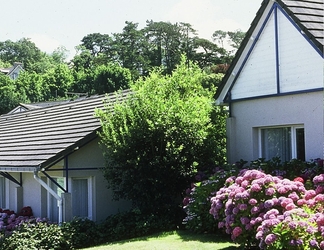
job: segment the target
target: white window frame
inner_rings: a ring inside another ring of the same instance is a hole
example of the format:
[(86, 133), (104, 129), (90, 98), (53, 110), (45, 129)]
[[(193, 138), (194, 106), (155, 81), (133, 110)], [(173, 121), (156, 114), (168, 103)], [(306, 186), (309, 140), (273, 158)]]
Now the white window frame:
[[(93, 211), (93, 201), (94, 203), (93, 186), (94, 182), (93, 177), (71, 177), (70, 179), (69, 177), (69, 182), (71, 189), (69, 190), (73, 190), (73, 180), (78, 180), (85, 179), (87, 180), (88, 192), (88, 214), (87, 218), (91, 220), (93, 220), (94, 216)], [(72, 196), (72, 207), (73, 205), (73, 200), (74, 198), (72, 194)], [(73, 212), (73, 207), (72, 210)]]
[[(304, 129), (304, 126), (300, 124), (298, 125), (286, 125), (274, 126), (270, 126), (262, 127), (258, 128), (258, 143), (259, 157), (262, 158), (263, 158), (262, 153), (262, 130), (266, 129), (285, 128), (290, 128), (291, 136), (291, 159), (296, 159), (297, 157), (297, 134), (296, 130), (299, 129)], [(271, 159), (266, 159), (269, 160)]]

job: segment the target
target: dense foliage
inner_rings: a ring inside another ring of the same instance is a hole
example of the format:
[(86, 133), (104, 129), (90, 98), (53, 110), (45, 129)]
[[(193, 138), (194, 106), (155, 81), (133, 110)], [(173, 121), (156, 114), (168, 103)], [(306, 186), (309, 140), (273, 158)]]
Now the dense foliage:
[[(202, 181), (195, 183), (184, 200), (184, 206), (187, 216), (184, 221), (188, 229), (200, 232), (211, 231), (222, 231), (230, 234), (233, 240), (248, 248), (252, 245), (267, 249), (322, 249), (324, 242), (323, 212), (324, 190), (323, 160), (319, 159), (309, 162), (304, 162), (297, 160), (281, 163), (278, 158), (268, 161), (261, 159), (251, 162), (250, 166), (245, 166), (246, 162), (243, 161), (229, 168), (219, 168), (213, 176)], [(205, 215), (210, 209), (210, 216)], [(214, 219), (214, 224), (210, 223)]]
[(238, 30), (234, 32), (216, 31), (210, 40), (199, 38), (191, 25), (187, 23), (156, 22), (152, 21), (147, 21), (145, 28), (139, 29), (137, 23), (125, 22), (125, 26), (120, 33), (106, 34), (95, 33), (86, 35), (77, 46), (77, 54), (67, 62), (68, 52), (64, 47), (60, 47), (49, 54), (42, 52), (30, 39), (24, 38), (17, 41), (6, 40), (0, 43), (0, 68), (8, 68), (17, 62), (22, 63), (24, 70), (16, 81), (9, 79), (0, 78), (1, 101), (0, 106), (0, 114), (6, 113), (21, 103), (25, 103), (75, 98), (81, 95), (87, 95), (100, 94), (128, 88), (131, 82), (149, 74), (154, 68), (159, 67), (162, 75), (170, 74), (180, 62), (182, 54), (187, 55), (187, 63), (191, 60), (204, 70), (211, 73), (224, 73), (227, 69), (233, 55), (233, 51), (227, 51), (223, 46), (228, 43), (235, 50), (243, 38), (244, 33)]
[(148, 216), (142, 214), (137, 210), (130, 211), (116, 214), (108, 217), (103, 222), (97, 223), (85, 218), (74, 218), (71, 222), (66, 222), (61, 225), (55, 224), (45, 219), (35, 218), (31, 216), (17, 216), (10, 210), (10, 215), (6, 213), (1, 214), (1, 218), (5, 223), (1, 226), (0, 237), (0, 250), (7, 250), (44, 249), (79, 249), (94, 246), (99, 244), (148, 235), (157, 232), (173, 230), (177, 228), (174, 223), (176, 214), (166, 213), (161, 216), (156, 216), (152, 215)]
[(109, 185), (114, 191), (116, 198), (123, 198), (131, 200), (142, 211), (148, 211), (152, 213), (163, 213), (178, 206), (182, 191), (190, 182), (192, 177), (200, 170), (210, 171), (217, 164), (222, 164), (225, 156), (225, 121), (226, 113), (220, 108), (213, 105), (213, 97), (216, 87), (204, 88), (202, 84), (208, 85), (208, 76), (194, 64), (187, 66), (186, 57), (172, 75), (164, 77), (160, 71), (153, 71), (149, 77), (140, 80), (131, 86), (132, 93), (128, 99), (120, 103), (116, 103), (113, 110), (97, 111), (102, 123), (102, 130), (101, 137), (104, 151), (107, 161), (104, 173)]

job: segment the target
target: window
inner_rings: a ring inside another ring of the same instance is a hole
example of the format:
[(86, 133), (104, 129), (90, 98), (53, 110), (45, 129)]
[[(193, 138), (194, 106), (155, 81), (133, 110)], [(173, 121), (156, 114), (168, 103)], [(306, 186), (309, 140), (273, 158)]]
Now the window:
[(6, 208), (5, 201), (5, 179), (4, 177), (0, 177), (0, 208)]
[(73, 179), (72, 180), (72, 208), (73, 216), (82, 217), (86, 217), (90, 219), (91, 219), (91, 200), (92, 202), (91, 195), (91, 179), (85, 178), (75, 178)]
[(260, 153), (261, 157), (269, 160), (274, 157), (280, 157), (282, 162), (290, 160), (294, 158), (299, 159), (305, 161), (305, 151), (304, 128), (301, 126), (290, 126), (288, 127), (276, 127), (262, 128), (259, 130), (260, 146)]

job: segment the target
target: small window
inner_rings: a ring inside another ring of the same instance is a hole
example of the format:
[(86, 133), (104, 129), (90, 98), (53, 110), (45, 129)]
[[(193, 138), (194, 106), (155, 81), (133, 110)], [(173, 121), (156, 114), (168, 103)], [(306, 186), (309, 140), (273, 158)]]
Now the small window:
[(305, 158), (305, 143), (304, 128), (297, 128), (295, 129), (296, 133), (296, 158), (301, 160), (303, 161), (307, 160)]
[(304, 132), (304, 128), (300, 126), (291, 126), (289, 127), (280, 127), (260, 128), (260, 145), (261, 157), (268, 160), (274, 157), (279, 157), (282, 162), (288, 161), (294, 158), (299, 159), (305, 161), (305, 147)]
[(0, 177), (0, 208), (6, 208), (5, 199), (6, 195), (5, 197), (5, 179), (4, 177)]

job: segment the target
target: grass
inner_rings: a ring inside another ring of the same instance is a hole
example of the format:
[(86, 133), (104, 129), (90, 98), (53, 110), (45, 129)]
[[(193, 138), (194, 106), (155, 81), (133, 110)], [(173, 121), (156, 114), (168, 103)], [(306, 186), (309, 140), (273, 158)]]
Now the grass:
[(147, 237), (143, 237), (111, 243), (95, 247), (87, 248), (87, 250), (130, 250), (134, 249), (139, 250), (206, 250), (235, 250), (240, 249), (238, 245), (231, 243), (227, 237), (208, 234), (194, 234), (190, 232), (186, 231), (175, 231), (171, 232), (152, 235)]

